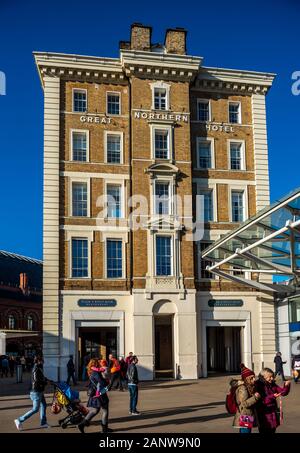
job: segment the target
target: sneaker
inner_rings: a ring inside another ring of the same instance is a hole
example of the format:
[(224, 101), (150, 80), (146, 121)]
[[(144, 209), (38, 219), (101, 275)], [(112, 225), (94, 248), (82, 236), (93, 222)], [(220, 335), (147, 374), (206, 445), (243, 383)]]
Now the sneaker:
[(134, 411), (133, 413), (132, 411), (132, 415), (140, 415), (142, 414), (138, 411)]
[(16, 428), (20, 431), (21, 431), (23, 427), (22, 428), (22, 423), (17, 419), (15, 419), (14, 422), (16, 426)]
[(46, 423), (41, 425), (40, 424), (40, 428), (49, 428), (50, 426)]
[(132, 413), (133, 412), (129, 411), (129, 415), (132, 415)]

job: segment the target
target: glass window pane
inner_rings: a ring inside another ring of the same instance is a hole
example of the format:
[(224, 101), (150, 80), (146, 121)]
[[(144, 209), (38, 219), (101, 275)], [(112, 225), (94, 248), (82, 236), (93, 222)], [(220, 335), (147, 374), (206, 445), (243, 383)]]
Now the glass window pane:
[(116, 134), (108, 134), (107, 137), (107, 162), (110, 163), (120, 163), (121, 161), (121, 136)]
[(110, 114), (115, 115), (119, 115), (120, 113), (120, 95), (116, 93), (114, 94), (108, 94), (107, 97), (107, 113)]
[(169, 135), (167, 130), (155, 130), (155, 158), (160, 159), (168, 159), (169, 157), (169, 139), (168, 135)]
[(242, 153), (241, 148), (242, 150), (242, 145), (239, 143), (230, 143), (230, 161), (231, 169), (237, 170), (241, 170), (242, 168)]
[(199, 143), (198, 141), (198, 156), (199, 168), (207, 169), (212, 168), (211, 144), (211, 142), (204, 142), (200, 141)]
[(203, 196), (202, 204), (203, 208), (203, 218), (204, 222), (208, 222), (213, 221), (213, 194), (212, 190), (204, 190), (200, 191), (200, 196)]
[(208, 121), (210, 120), (209, 115), (209, 101), (199, 101), (197, 105), (198, 107), (198, 120), (201, 121)]
[(73, 160), (76, 161), (86, 161), (87, 159), (87, 134), (84, 132), (73, 132), (72, 134), (72, 138), (73, 144), (72, 142), (73, 156)]
[(73, 182), (72, 185), (72, 212), (73, 216), (80, 216), (84, 217), (87, 216), (87, 183), (77, 182)]
[(107, 188), (107, 213), (108, 217), (113, 218), (120, 218), (121, 216), (121, 186), (117, 185), (108, 185)]
[(88, 277), (88, 239), (72, 239), (72, 277), (77, 278)]
[(156, 276), (168, 276), (172, 275), (171, 266), (171, 237), (167, 236), (156, 236)]
[(202, 254), (205, 249), (212, 244), (210, 243), (212, 242), (200, 242), (198, 252), (199, 250), (199, 257), (197, 261), (199, 263), (200, 261), (200, 278), (203, 279), (215, 279), (214, 274), (206, 270), (206, 266), (210, 266), (214, 263), (213, 262), (207, 259), (202, 258)]
[(154, 108), (160, 110), (166, 110), (166, 89), (156, 88), (155, 87), (154, 94)]
[(237, 222), (242, 222), (244, 219), (244, 193), (239, 191), (232, 191), (232, 221)]
[(239, 123), (239, 116), (240, 104), (238, 103), (229, 103), (229, 122), (232, 123)]
[(169, 192), (169, 188), (170, 186), (168, 182), (156, 182), (155, 187), (155, 213), (161, 215), (165, 214), (169, 214), (169, 199), (170, 201)]
[(122, 241), (120, 240), (107, 240), (107, 278), (122, 278)]
[(73, 93), (74, 98), (73, 99), (73, 107), (75, 112), (86, 112), (87, 108), (87, 104), (86, 91), (74, 90)]

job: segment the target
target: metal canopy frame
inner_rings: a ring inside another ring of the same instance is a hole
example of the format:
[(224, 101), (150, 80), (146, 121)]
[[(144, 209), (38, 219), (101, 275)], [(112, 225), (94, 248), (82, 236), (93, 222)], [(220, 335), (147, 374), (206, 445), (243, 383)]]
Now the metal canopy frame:
[[(283, 297), (300, 292), (300, 187), (290, 194), (262, 210), (235, 229), (227, 234), (204, 250), (202, 254), (202, 259), (209, 260), (211, 264), (206, 267), (207, 270), (221, 277), (232, 281), (278, 297)], [(233, 269), (239, 271), (244, 274), (244, 278), (233, 274)], [(269, 276), (273, 276), (272, 281)], [(267, 279), (264, 274), (268, 275)]]

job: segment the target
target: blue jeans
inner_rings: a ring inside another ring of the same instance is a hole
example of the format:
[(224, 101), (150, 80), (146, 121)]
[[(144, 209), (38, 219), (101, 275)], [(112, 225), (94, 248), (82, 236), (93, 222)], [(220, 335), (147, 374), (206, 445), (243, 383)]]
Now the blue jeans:
[(130, 396), (130, 404), (129, 411), (132, 412), (136, 412), (137, 410), (136, 408), (138, 400), (138, 385), (128, 384), (128, 388)]
[(240, 428), (240, 431), (238, 431), (242, 434), (250, 434), (252, 430), (250, 429), (252, 428)]
[(18, 418), (19, 422), (23, 422), (29, 418), (40, 410), (40, 417), (41, 425), (43, 425), (47, 423), (46, 414), (46, 409), (47, 405), (43, 392), (30, 391), (30, 399), (32, 400), (33, 404), (33, 408), (29, 411), (20, 417)]

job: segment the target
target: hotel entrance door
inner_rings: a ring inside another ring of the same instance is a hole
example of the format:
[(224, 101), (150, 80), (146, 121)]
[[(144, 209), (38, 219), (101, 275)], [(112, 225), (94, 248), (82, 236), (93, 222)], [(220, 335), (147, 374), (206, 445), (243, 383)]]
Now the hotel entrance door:
[(173, 351), (173, 315), (160, 315), (154, 317), (155, 331), (155, 378), (174, 378)]

